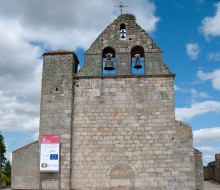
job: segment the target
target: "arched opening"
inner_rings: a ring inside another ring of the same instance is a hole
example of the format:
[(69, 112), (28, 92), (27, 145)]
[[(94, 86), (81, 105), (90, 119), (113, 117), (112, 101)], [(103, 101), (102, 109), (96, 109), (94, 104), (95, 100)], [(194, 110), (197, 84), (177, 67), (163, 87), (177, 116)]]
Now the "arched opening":
[(125, 24), (122, 23), (120, 26), (120, 30), (125, 29), (126, 31), (126, 27)]
[(144, 74), (145, 72), (145, 63), (144, 48), (141, 46), (134, 46), (131, 50), (131, 56), (132, 70), (132, 74)]
[(126, 40), (126, 28), (125, 24), (122, 23), (120, 26), (120, 40)]
[(115, 165), (114, 165), (110, 172), (111, 188), (111, 189), (116, 190), (121, 189), (125, 190), (133, 188), (135, 188), (135, 183), (134, 179), (135, 175), (135, 171), (133, 170), (131, 166), (125, 163), (119, 163)]
[(102, 56), (102, 69), (103, 75), (115, 75), (116, 73), (116, 67), (115, 54), (115, 50), (111, 47), (107, 47), (103, 49)]

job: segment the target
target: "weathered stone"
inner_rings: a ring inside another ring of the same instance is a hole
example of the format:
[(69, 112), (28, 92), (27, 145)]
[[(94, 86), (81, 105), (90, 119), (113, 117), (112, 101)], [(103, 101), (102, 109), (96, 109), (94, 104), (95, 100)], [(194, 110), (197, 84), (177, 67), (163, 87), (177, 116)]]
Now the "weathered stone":
[[(192, 146), (192, 133), (191, 128), (175, 120), (174, 99), (174, 76), (163, 62), (161, 50), (137, 24), (133, 15), (126, 14), (120, 16), (100, 35), (86, 52), (84, 66), (76, 73), (78, 61), (74, 53), (69, 51), (53, 53), (49, 52), (44, 55), (40, 123), (40, 134), (60, 134), (61, 140), (61, 166), (60, 171), (61, 189), (90, 190), (142, 190), (188, 190), (203, 189), (201, 178), (195, 172), (196, 167), (201, 165), (201, 158), (195, 163), (195, 157)], [(104, 54), (107, 50), (113, 54), (116, 65), (116, 75), (103, 74), (103, 64)], [(58, 182), (57, 174), (44, 173), (42, 177), (42, 189), (56, 189)], [(132, 74), (132, 56), (138, 52), (144, 59), (143, 63), (144, 71), (141, 75)], [(126, 39), (120, 39), (120, 28), (123, 23), (126, 28)], [(14, 189), (19, 188), (13, 180)], [(14, 178), (19, 176), (14, 172)], [(23, 189), (28, 189), (24, 183)], [(14, 152), (15, 160), (17, 156)]]

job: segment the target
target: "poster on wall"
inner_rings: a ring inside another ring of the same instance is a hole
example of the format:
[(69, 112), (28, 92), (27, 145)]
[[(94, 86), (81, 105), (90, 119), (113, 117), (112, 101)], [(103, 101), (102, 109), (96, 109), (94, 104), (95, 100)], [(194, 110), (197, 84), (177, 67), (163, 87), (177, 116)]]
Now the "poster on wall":
[(53, 135), (43, 135), (41, 136), (40, 155), (40, 171), (45, 172), (58, 172), (59, 170), (60, 145), (60, 136), (57, 134)]

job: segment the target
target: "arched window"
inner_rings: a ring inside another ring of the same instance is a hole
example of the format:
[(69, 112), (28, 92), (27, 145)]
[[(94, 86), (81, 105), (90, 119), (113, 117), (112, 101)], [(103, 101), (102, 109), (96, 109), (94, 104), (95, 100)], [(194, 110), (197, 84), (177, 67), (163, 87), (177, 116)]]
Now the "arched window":
[(144, 51), (143, 47), (139, 46), (134, 46), (131, 50), (131, 54), (132, 70), (132, 74), (144, 74), (145, 72), (145, 64)]
[(102, 67), (103, 75), (115, 75), (116, 73), (116, 66), (115, 55), (115, 51), (114, 49), (110, 47), (105, 47), (107, 48), (103, 49), (102, 58)]
[(126, 40), (126, 28), (125, 24), (121, 24), (120, 27), (120, 40)]

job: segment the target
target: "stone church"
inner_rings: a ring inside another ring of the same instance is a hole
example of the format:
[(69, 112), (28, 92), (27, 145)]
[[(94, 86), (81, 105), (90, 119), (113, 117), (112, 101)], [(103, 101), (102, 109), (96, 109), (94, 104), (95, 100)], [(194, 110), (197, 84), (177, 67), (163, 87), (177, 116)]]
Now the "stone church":
[(13, 152), (12, 169), (12, 189), (38, 189), (87, 190), (203, 190), (203, 178), (202, 153), (192, 147), (192, 128), (175, 120), (174, 91), (174, 80), (175, 76), (163, 62), (161, 50), (150, 37), (136, 22), (135, 16), (130, 14), (122, 14), (109, 25), (98, 37), (84, 55), (84, 66), (78, 71), (79, 62), (76, 54), (72, 51), (65, 50), (51, 51), (43, 54), (43, 69), (40, 114), (40, 125), (39, 134), (60, 134), (60, 172), (39, 172), (39, 163), (40, 141), (34, 142)]

